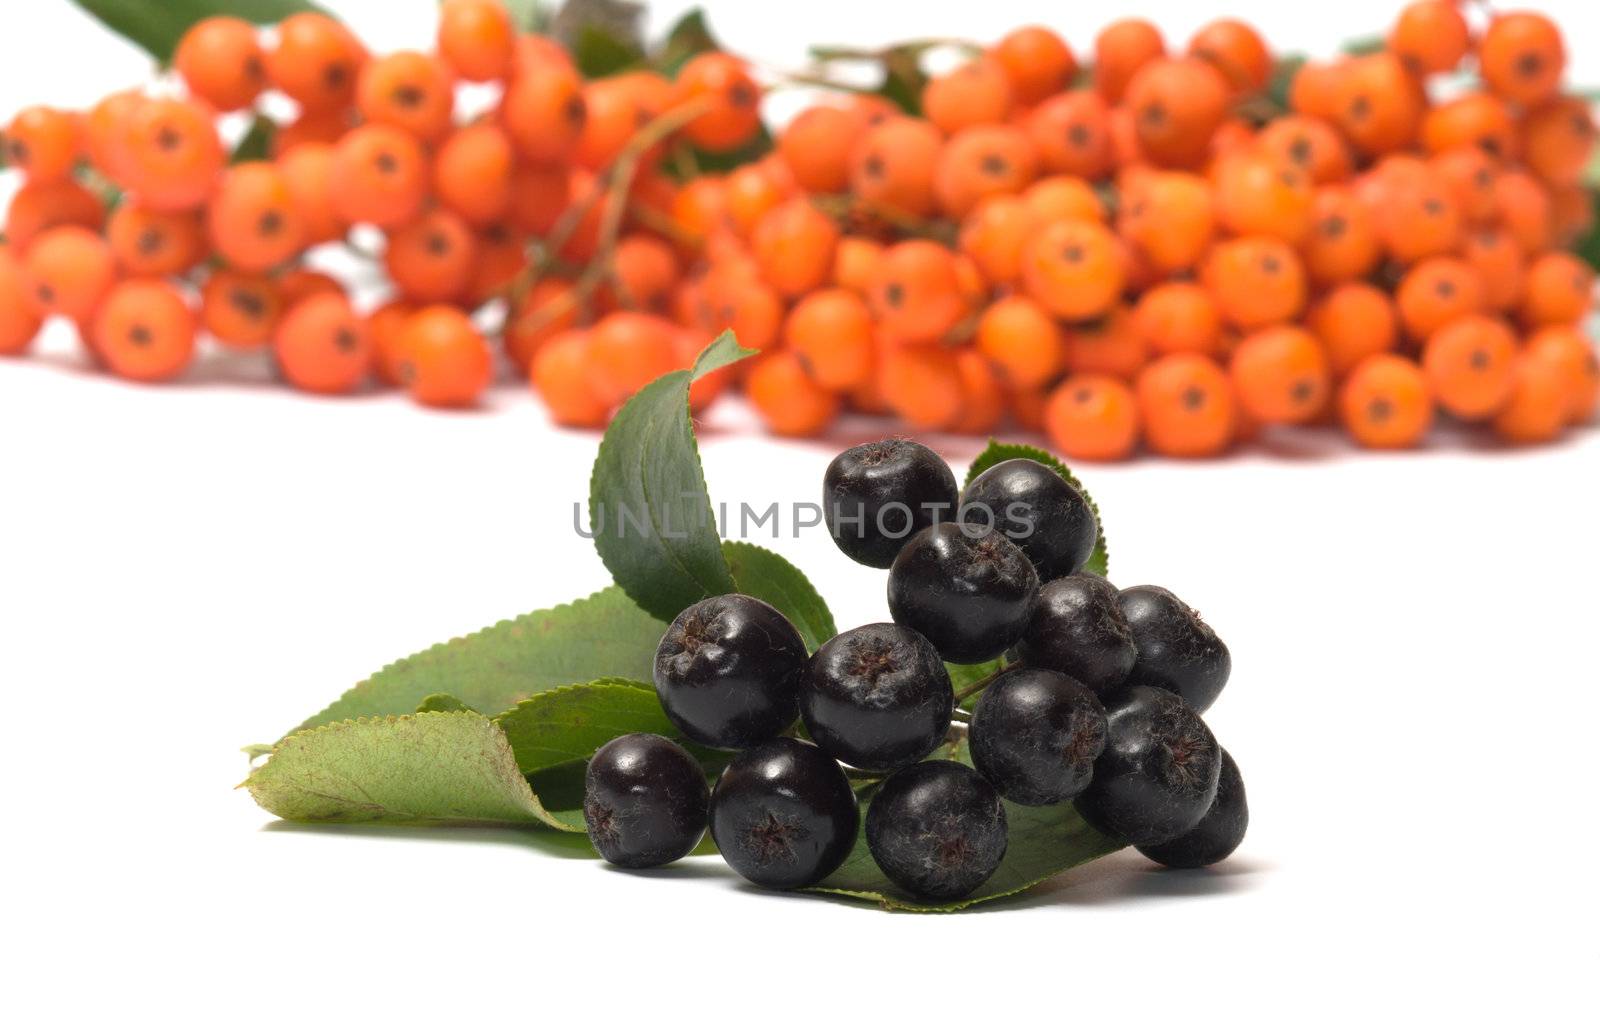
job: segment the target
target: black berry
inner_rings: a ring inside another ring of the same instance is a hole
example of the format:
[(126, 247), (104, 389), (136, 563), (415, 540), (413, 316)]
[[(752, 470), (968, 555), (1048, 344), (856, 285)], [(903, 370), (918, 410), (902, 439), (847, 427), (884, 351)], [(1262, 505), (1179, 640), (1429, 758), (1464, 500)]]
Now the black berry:
[(849, 781), (840, 766), (816, 746), (790, 738), (776, 738), (736, 756), (721, 775), (711, 796), (710, 831), (725, 861), (743, 877), (763, 887), (796, 888), (819, 882), (837, 869), (854, 846), (860, 814)]
[(660, 701), (668, 717), (693, 741), (709, 747), (727, 749), (745, 748), (776, 736), (794, 722), (798, 712), (796, 696), (808, 657), (802, 638), (784, 616), (768, 604), (743, 594), (728, 594), (702, 600), (681, 612), (665, 633), (656, 653), (654, 679)]
[(590, 760), (585, 775), (584, 815), (590, 841), (607, 861), (630, 868), (644, 868), (667, 864), (690, 853), (705, 833), (710, 792), (700, 766), (682, 747), (664, 737), (641, 732), (618, 737), (601, 747)]
[(1242, 841), (1248, 827), (1248, 809), (1244, 785), (1239, 769), (1229, 753), (1225, 749), (1221, 753), (1221, 769), (1216, 796), (1206, 814), (1196, 826), (1181, 836), (1164, 844), (1141, 847), (1140, 851), (1150, 859), (1173, 868), (1198, 868), (1218, 863), (1233, 853)]
[(898, 771), (883, 782), (869, 806), (866, 823), (867, 842), (874, 860), (889, 879), (909, 893), (928, 899), (948, 901), (966, 897), (988, 880), (1003, 859), (1007, 846), (1007, 817), (1000, 798), (993, 786), (971, 768), (952, 761), (940, 760), (919, 763)]
[(1088, 502), (1076, 488), (1048, 466), (1027, 458), (1006, 460), (986, 470), (967, 485), (961, 496), (961, 521), (994, 526), (1019, 545), (1038, 570), (1040, 580), (1047, 581), (1079, 571), (1085, 565), (1099, 536), (1098, 520)]
[(1089, 823), (1136, 846), (1149, 846), (1173, 840), (1195, 827), (1208, 810), (1216, 794), (1220, 768), (1220, 750), (1209, 728), (1179, 696), (1157, 687), (1138, 685), (1122, 688), (1106, 699), (1108, 744), (1095, 764), (1092, 781), (1074, 804)]
[(954, 704), (950, 676), (934, 647), (917, 632), (899, 625), (881, 622), (841, 633), (825, 644), (813, 655), (799, 696), (801, 716), (813, 740), (835, 759), (860, 769), (888, 772), (926, 757), (946, 737)]
[(1049, 805), (1068, 800), (1081, 793), (1090, 783), (1096, 761), (1106, 746), (1108, 721), (1102, 704), (1087, 686), (1061, 673), (1041, 668), (1013, 667), (1000, 674), (982, 694), (969, 726), (969, 740), (974, 767), (1007, 799), (1023, 805)]
[(1138, 659), (1132, 630), (1120, 607), (1118, 590), (1103, 578), (1089, 573), (1077, 573), (1044, 583), (1029, 624), (1016, 650), (1026, 664), (1052, 669), (1072, 677), (1098, 693), (1123, 684)]
[(958, 496), (956, 481), (947, 464), (931, 449), (907, 439), (887, 439), (853, 447), (839, 454), (830, 464), (824, 478), (824, 520), (837, 545), (851, 560), (876, 568), (889, 568), (903, 545), (917, 532), (937, 522), (955, 519)]
[(1131, 629), (1139, 657), (1129, 677), (1130, 682), (1147, 683), (1165, 688), (1181, 696), (1197, 712), (1206, 712), (1225, 686), (1231, 671), (1231, 657), (1227, 646), (1196, 612), (1168, 590), (1153, 586), (1134, 586), (1120, 591), (1120, 605)]
[(946, 661), (965, 663), (984, 661), (1000, 655), (1021, 637), (1030, 617), (1040, 587), (1037, 572), (1019, 548), (995, 529), (944, 522), (919, 532), (902, 550), (891, 568), (888, 585), (888, 602), (894, 621), (922, 633)]

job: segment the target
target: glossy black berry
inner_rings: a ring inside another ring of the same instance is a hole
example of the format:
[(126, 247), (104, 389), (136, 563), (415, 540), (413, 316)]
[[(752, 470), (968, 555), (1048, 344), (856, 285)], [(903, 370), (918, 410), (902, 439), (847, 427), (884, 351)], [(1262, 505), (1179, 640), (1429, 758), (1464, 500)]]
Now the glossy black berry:
[(825, 522), (837, 545), (851, 560), (876, 568), (889, 568), (903, 545), (920, 530), (939, 521), (955, 520), (958, 492), (955, 479), (947, 464), (931, 449), (909, 440), (892, 438), (853, 447), (836, 456), (825, 473), (823, 503)]
[(1119, 689), (1104, 700), (1107, 712), (1107, 745), (1095, 765), (1092, 781), (1075, 802), (1079, 812), (1094, 826), (1137, 847), (1169, 842), (1197, 826), (1215, 798), (1221, 763), (1219, 746), (1206, 724), (1179, 696), (1157, 687), (1138, 685)]
[(1000, 674), (983, 693), (969, 725), (969, 740), (974, 767), (1007, 799), (1023, 805), (1050, 805), (1074, 798), (1090, 784), (1095, 762), (1107, 744), (1107, 717), (1101, 702), (1087, 686), (1061, 673), (1041, 668), (1013, 667)]
[(616, 738), (600, 748), (590, 760), (585, 774), (584, 816), (590, 841), (607, 861), (630, 868), (647, 868), (673, 862), (691, 852), (705, 833), (710, 790), (699, 764), (679, 745), (656, 734), (636, 733)]
[(1235, 851), (1244, 838), (1248, 824), (1248, 808), (1243, 780), (1236, 763), (1224, 749), (1221, 753), (1221, 770), (1215, 799), (1200, 823), (1180, 837), (1163, 844), (1140, 847), (1140, 851), (1148, 858), (1173, 868), (1199, 868), (1221, 862)]
[(675, 725), (694, 742), (713, 748), (739, 749), (773, 738), (793, 723), (797, 715), (797, 691), (808, 657), (802, 638), (784, 616), (768, 604), (743, 594), (728, 594), (701, 600), (680, 613), (662, 638), (655, 657), (654, 680), (663, 709)]
[(1041, 580), (1048, 581), (1082, 570), (1098, 539), (1098, 522), (1090, 505), (1079, 491), (1051, 468), (1031, 459), (1017, 458), (998, 463), (972, 480), (961, 494), (961, 521), (994, 526), (1015, 542), (1035, 565)]
[(869, 806), (866, 823), (867, 844), (876, 863), (890, 880), (913, 895), (933, 900), (950, 901), (966, 897), (988, 880), (1004, 857), (1007, 847), (1007, 818), (1001, 799), (993, 786), (971, 768), (952, 761), (940, 760), (919, 763), (898, 771), (883, 782)]
[(1133, 633), (1120, 607), (1118, 590), (1103, 578), (1089, 573), (1078, 573), (1044, 583), (1027, 629), (1017, 647), (1018, 656), (1027, 664), (1052, 669), (1078, 680), (1098, 693), (1123, 684), (1136, 664), (1137, 656)]
[(790, 738), (776, 738), (740, 754), (726, 767), (711, 795), (710, 830), (724, 860), (743, 877), (759, 885), (774, 888), (795, 888), (817, 883), (837, 869), (854, 846), (859, 822), (858, 804), (842, 768), (816, 746)]
[(1196, 612), (1168, 590), (1154, 586), (1133, 586), (1120, 591), (1120, 605), (1131, 629), (1139, 656), (1128, 681), (1157, 685), (1180, 695), (1197, 713), (1206, 711), (1225, 687), (1231, 671), (1231, 657), (1227, 646)]
[(811, 738), (835, 759), (863, 770), (888, 772), (924, 758), (946, 737), (953, 709), (953, 691), (948, 671), (931, 644), (917, 632), (894, 623), (867, 625), (835, 636), (813, 655), (800, 691), (800, 712)]
[(978, 526), (944, 523), (923, 530), (906, 545), (892, 566), (888, 584), (888, 603), (895, 622), (921, 632), (947, 662), (970, 663), (993, 659), (1019, 640), (1029, 621), (1039, 589), (1037, 572), (1018, 547), (996, 530)]

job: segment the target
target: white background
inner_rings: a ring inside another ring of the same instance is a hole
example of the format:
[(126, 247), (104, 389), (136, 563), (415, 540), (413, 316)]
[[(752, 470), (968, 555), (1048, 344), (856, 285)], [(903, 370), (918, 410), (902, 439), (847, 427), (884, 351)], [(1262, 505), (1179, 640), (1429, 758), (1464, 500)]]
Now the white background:
[[(1279, 437), (1231, 461), (1191, 465), (1149, 461), (1084, 471), (1108, 523), (1115, 581), (1165, 583), (1200, 607), (1233, 647), (1236, 675), (1210, 720), (1245, 772), (1254, 818), (1242, 851), (1211, 873), (1160, 874), (1132, 853), (1097, 862), (1023, 898), (952, 917), (917, 917), (746, 889), (713, 858), (651, 876), (616, 873), (549, 833), (297, 828), (275, 823), (233, 787), (247, 771), (238, 746), (275, 737), (380, 665), (442, 638), (592, 591), (606, 581), (600, 563), (570, 529), (596, 439), (552, 429), (523, 390), (507, 386), (478, 414), (431, 414), (396, 398), (312, 401), (211, 363), (177, 387), (137, 389), (83, 371), (58, 335), (44, 360), (0, 363), (0, 797), (4, 804), (0, 1019), (19, 1027), (150, 1021), (175, 1026), (470, 1025), (485, 1018), (614, 1026), (627, 1018), (842, 1027), (887, 1017), (959, 1025), (1189, 1026), (1378, 1023), (1569, 1025), (1594, 1019), (1596, 687), (1595, 432), (1529, 453), (1453, 438), (1420, 455), (1357, 455), (1321, 437)], [(1029, 18), (1048, 18), (1082, 49), (1121, 3), (1066, 21), (1055, 4), (810, 2), (803, 5), (711, 3), (713, 23), (730, 45), (792, 68), (806, 40), (873, 42), (914, 35), (992, 36)], [(58, 0), (0, 13), (0, 117), (29, 102), (83, 103), (145, 74), (145, 61)], [(781, 444), (756, 436), (736, 405), (713, 411), (701, 443), (712, 495), (732, 501), (813, 500), (830, 455), (874, 429), (852, 424), (830, 442)], [(1280, 47), (1321, 51), (1386, 24), (1388, 4), (1233, 3)], [(882, 574), (849, 564), (815, 531), (773, 545), (809, 571), (844, 626), (883, 618)], [(333, 3), (380, 49), (427, 41), (431, 3)], [(1579, 80), (1600, 84), (1600, 20), (1584, 2), (1544, 4), (1566, 27)], [(1180, 41), (1214, 5), (1142, 4)], [(959, 467), (972, 445), (942, 441)], [(655, 4), (658, 26), (685, 4)]]

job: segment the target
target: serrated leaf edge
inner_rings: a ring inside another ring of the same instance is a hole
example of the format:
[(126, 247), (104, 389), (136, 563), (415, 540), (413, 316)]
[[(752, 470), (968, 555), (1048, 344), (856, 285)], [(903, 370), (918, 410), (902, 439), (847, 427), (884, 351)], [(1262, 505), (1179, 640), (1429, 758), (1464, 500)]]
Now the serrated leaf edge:
[[(969, 466), (962, 484), (963, 491), (975, 478), (979, 463), (990, 450), (1013, 451), (1015, 457), (1029, 457), (1054, 470), (1083, 495), (1096, 519), (1098, 534), (1095, 550), (1099, 552), (1104, 569), (1100, 574), (1108, 577), (1110, 556), (1103, 519), (1098, 504), (1079, 478), (1065, 462), (1051, 452), (1033, 445), (1007, 442), (991, 437), (985, 447)], [(999, 463), (991, 462), (985, 469)]]

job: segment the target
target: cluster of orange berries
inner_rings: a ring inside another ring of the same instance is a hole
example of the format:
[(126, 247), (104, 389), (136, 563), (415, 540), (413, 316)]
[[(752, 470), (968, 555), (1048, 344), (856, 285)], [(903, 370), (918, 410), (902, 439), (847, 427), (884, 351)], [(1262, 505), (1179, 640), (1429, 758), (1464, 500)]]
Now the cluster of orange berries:
[[(1123, 19), (1098, 34), (1086, 69), (1056, 32), (1026, 26), (924, 86), (915, 116), (874, 95), (842, 94), (802, 111), (765, 153), (722, 173), (697, 174), (685, 150), (728, 154), (760, 141), (762, 91), (739, 59), (714, 51), (694, 57), (670, 78), (646, 69), (585, 81), (553, 41), (517, 32), (497, 0), (446, 0), (436, 51), (372, 57), (345, 29), (319, 14), (284, 20), (269, 45), (246, 23), (217, 17), (194, 26), (175, 57), (185, 96), (113, 95), (83, 116), (38, 108), (19, 114), (5, 134), (7, 160), (25, 172), (0, 249), (0, 353), (23, 350), (49, 314), (74, 319), (95, 358), (126, 377), (158, 380), (181, 372), (202, 332), (228, 347), (271, 348), (285, 380), (312, 391), (349, 392), (371, 376), (439, 405), (472, 404), (494, 375), (490, 342), (471, 315), (494, 300), (507, 306), (499, 342), (561, 424), (599, 427), (633, 390), (690, 360), (710, 335), (731, 327), (760, 357), (702, 378), (690, 397), (698, 409), (735, 384), (776, 433), (817, 434), (844, 409), (895, 416), (914, 429), (985, 433), (1009, 416), (1077, 459), (1216, 454), (1270, 424), (1339, 423), (1362, 446), (1403, 447), (1421, 442), (1440, 411), (1522, 443), (1550, 439), (1595, 413), (1600, 367), (1580, 325), (1591, 309), (1592, 271), (1566, 248), (1592, 228), (1592, 197), (1583, 180), (1596, 132), (1589, 104), (1560, 92), (1566, 56), (1558, 27), (1536, 12), (1491, 13), (1477, 26), (1456, 0), (1417, 0), (1403, 9), (1380, 50), (1292, 69), (1241, 21), (1216, 20), (1175, 53), (1149, 22)], [(392, 299), (361, 315), (337, 281), (301, 266), (307, 249), (340, 240), (357, 224), (380, 228)], [(254, 107), (267, 89), (296, 101), (301, 114), (276, 132), (272, 159), (229, 164), (215, 125), (220, 114)], [(483, 116), (459, 118), (457, 82), (500, 86)], [(111, 216), (87, 177), (125, 191)]]

